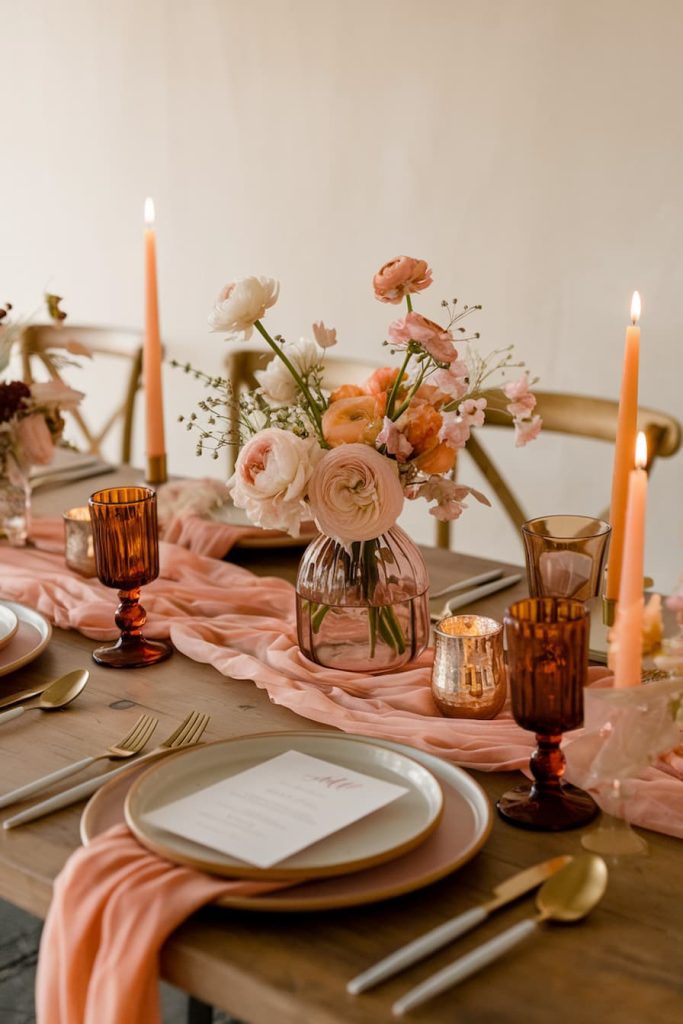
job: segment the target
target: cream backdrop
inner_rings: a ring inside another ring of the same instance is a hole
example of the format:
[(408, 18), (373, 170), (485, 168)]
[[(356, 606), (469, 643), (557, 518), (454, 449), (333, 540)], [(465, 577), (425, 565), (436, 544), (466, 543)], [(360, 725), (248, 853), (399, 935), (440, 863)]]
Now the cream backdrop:
[[(215, 294), (231, 276), (256, 272), (282, 281), (281, 301), (267, 316), (270, 327), (292, 337), (307, 332), (315, 318), (337, 327), (345, 351), (379, 362), (384, 326), (395, 309), (374, 302), (369, 280), (380, 263), (401, 252), (429, 259), (436, 283), (418, 307), (435, 316), (442, 296), (485, 304), (479, 323), (485, 348), (513, 342), (546, 388), (617, 397), (624, 332), (632, 289), (643, 295), (641, 401), (681, 415), (683, 292), (681, 188), (683, 148), (682, 85), (683, 2), (671, 0), (210, 0), (0, 0), (3, 31), (0, 90), (2, 116), (0, 296), (29, 311), (46, 285), (64, 295), (73, 321), (137, 325), (142, 319), (142, 206), (147, 193), (157, 201), (161, 319), (169, 355), (219, 370), (227, 343), (207, 333), (206, 316)], [(599, 510), (609, 494), (612, 453), (551, 439), (515, 452), (507, 435), (501, 447), (510, 476), (524, 487), (529, 513)], [(653, 473), (646, 567), (667, 590), (683, 569), (681, 454)], [(195, 460), (192, 440), (175, 421), (178, 411), (190, 411), (196, 395), (177, 371), (166, 369), (168, 456), (173, 472), (217, 473), (222, 464)], [(500, 512), (475, 507), (456, 526), (457, 548), (518, 560), (518, 540)], [(408, 521), (416, 538), (430, 538), (432, 524), (423, 507), (412, 506)]]

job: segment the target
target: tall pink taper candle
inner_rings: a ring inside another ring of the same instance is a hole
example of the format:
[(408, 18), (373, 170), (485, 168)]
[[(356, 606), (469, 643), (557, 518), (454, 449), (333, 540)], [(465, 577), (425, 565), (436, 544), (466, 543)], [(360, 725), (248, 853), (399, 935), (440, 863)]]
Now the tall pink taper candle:
[(614, 686), (618, 688), (639, 685), (641, 681), (642, 631), (644, 604), (643, 586), (644, 570), (645, 519), (648, 483), (645, 467), (647, 460), (647, 448), (645, 434), (641, 432), (637, 435), (635, 466), (629, 475), (628, 496), (624, 542), (624, 555), (617, 609), (616, 626), (616, 646)]
[(629, 475), (633, 462), (637, 428), (640, 331), (638, 324), (641, 310), (640, 294), (635, 291), (632, 298), (631, 313), (632, 324), (626, 330), (623, 368), (614, 458), (610, 518), (612, 528), (605, 595), (607, 599), (614, 601), (619, 597), (624, 549), (624, 535)]
[(145, 329), (143, 359), (143, 380), (145, 397), (146, 449), (147, 464), (146, 479), (152, 483), (161, 483), (167, 479), (163, 411), (163, 399), (161, 379), (161, 344), (159, 328), (156, 262), (156, 239), (154, 227), (154, 206), (152, 198), (146, 198), (144, 211), (145, 219)]

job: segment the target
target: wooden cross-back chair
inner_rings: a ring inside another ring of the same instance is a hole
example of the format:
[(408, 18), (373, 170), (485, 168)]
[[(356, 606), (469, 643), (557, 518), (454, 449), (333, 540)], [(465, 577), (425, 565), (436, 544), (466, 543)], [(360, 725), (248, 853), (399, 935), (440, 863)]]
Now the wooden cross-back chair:
[[(535, 410), (543, 419), (543, 432), (586, 438), (613, 443), (616, 439), (619, 403), (613, 400), (566, 393), (535, 391), (537, 402)], [(520, 501), (480, 440), (482, 432), (474, 428), (465, 449), (485, 478), (491, 490), (517, 530), (529, 518)], [(644, 431), (647, 441), (648, 457), (647, 468), (649, 472), (656, 459), (675, 455), (681, 445), (681, 425), (672, 415), (641, 406), (638, 412), (638, 429)], [(486, 425), (510, 429), (513, 425), (509, 416), (503, 411), (508, 400), (501, 390), (491, 390), (487, 395)], [(442, 523), (441, 527), (440, 546), (450, 546), (450, 523)]]
[(143, 340), (141, 331), (93, 326), (78, 326), (30, 325), (23, 330), (21, 341), (22, 375), (27, 384), (35, 379), (34, 369), (40, 364), (52, 379), (64, 380), (60, 365), (60, 352), (78, 362), (80, 349), (95, 358), (99, 355), (128, 362), (123, 397), (103, 423), (96, 427), (87, 421), (79, 408), (70, 412), (80, 431), (89, 452), (100, 455), (103, 443), (120, 424), (121, 432), (120, 459), (122, 464), (130, 464), (131, 458), (133, 423), (136, 395), (139, 388), (142, 368)]

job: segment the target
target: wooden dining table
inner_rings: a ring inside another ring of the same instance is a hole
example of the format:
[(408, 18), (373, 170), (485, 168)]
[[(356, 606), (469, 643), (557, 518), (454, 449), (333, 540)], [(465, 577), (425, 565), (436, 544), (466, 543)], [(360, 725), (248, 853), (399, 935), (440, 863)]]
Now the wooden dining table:
[[(195, 998), (195, 1019), (210, 1019), (208, 1006), (219, 1007), (249, 1024), (371, 1024), (391, 1020), (390, 1005), (405, 991), (464, 952), (534, 912), (531, 895), (495, 915), (474, 932), (378, 988), (355, 998), (346, 994), (346, 982), (388, 952), (489, 897), (493, 887), (521, 869), (560, 854), (581, 853), (580, 830), (552, 834), (520, 830), (504, 823), (494, 812), (492, 833), (477, 856), (445, 879), (410, 894), (375, 904), (313, 913), (283, 913), (207, 908), (188, 921), (164, 944), (160, 975)], [(607, 896), (586, 920), (574, 925), (544, 925), (542, 933), (468, 981), (415, 1010), (405, 1019), (473, 1024), (604, 1022), (678, 1024), (683, 1020), (683, 843), (669, 836), (648, 832), (649, 855), (610, 862)], [(169, 661), (143, 670), (124, 671), (99, 667), (90, 658), (95, 642), (74, 631), (56, 630), (41, 657), (0, 683), (1, 696), (77, 668), (90, 668), (91, 680), (83, 695), (67, 710), (57, 713), (33, 712), (3, 726), (0, 747), (1, 789), (7, 790), (83, 756), (102, 750), (122, 736), (138, 712), (150, 712), (159, 718), (158, 735), (168, 733), (193, 707), (212, 716), (205, 738), (210, 741), (270, 731), (325, 729), (275, 704), (251, 682), (233, 680), (176, 652)], [(27, 825), (0, 833), (0, 897), (42, 918), (49, 908), (53, 880), (78, 845), (82, 803)], [(33, 512), (52, 516), (85, 501), (92, 490), (124, 479), (119, 473), (36, 492)], [(495, 566), (492, 560), (425, 548), (432, 585), (436, 588)], [(256, 573), (294, 578), (299, 550), (234, 549), (232, 558)], [(515, 773), (471, 773), (494, 805), (498, 796), (521, 778)], [(524, 584), (477, 602), (475, 611), (500, 619), (505, 606), (525, 592)]]

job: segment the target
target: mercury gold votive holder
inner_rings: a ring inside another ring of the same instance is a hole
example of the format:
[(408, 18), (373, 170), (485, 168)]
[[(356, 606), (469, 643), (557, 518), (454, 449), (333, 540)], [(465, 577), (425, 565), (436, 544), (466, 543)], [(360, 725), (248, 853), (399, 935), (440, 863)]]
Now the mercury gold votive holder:
[(435, 628), (435, 651), (432, 675), (432, 693), (438, 709), (448, 717), (475, 719), (491, 719), (502, 710), (507, 694), (507, 683), (504, 662), (502, 625), (491, 618), (466, 614), (450, 616), (440, 621)]
[(96, 574), (92, 528), (89, 509), (85, 507), (78, 507), (67, 510), (63, 515), (65, 532), (65, 557), (66, 565), (71, 569), (86, 577), (94, 577)]

